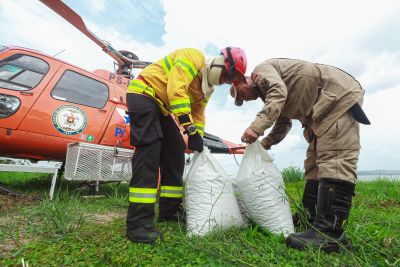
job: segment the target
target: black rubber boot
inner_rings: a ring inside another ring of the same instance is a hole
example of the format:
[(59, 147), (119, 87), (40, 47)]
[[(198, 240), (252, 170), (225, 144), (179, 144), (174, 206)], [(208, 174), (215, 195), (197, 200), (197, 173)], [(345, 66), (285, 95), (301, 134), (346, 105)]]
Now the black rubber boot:
[(161, 198), (160, 196), (159, 203), (159, 211), (158, 222), (180, 222), (184, 223), (186, 222), (186, 218), (184, 210), (182, 204), (182, 198)]
[(327, 178), (320, 179), (318, 192), (317, 207), (317, 211), (312, 228), (304, 232), (292, 234), (286, 239), (286, 244), (291, 247), (301, 250), (304, 250), (307, 246), (316, 249), (322, 248), (320, 249), (326, 252), (339, 252), (343, 249), (349, 249), (351, 246), (345, 235), (343, 228), (343, 225), (348, 219), (355, 188), (355, 184), (341, 180)]
[(317, 202), (318, 190), (319, 181), (317, 180), (307, 180), (305, 185), (304, 192), (302, 198), (302, 203), (306, 214), (304, 215), (297, 212), (292, 216), (294, 226), (300, 226), (300, 224), (306, 225), (307, 226), (311, 224), (313, 224), (316, 212), (316, 206)]
[(159, 216), (157, 220), (159, 222), (177, 222), (185, 224), (186, 222), (186, 214), (183, 208), (184, 207), (180, 207), (178, 211), (173, 215), (169, 216)]
[(154, 243), (157, 239), (162, 237), (159, 231), (153, 227), (154, 219), (154, 204), (140, 203), (130, 203), (128, 209), (127, 218), (126, 223), (127, 221), (126, 237), (131, 241), (135, 243), (143, 243), (150, 244)]
[(135, 228), (128, 231), (127, 229), (126, 234), (126, 236), (131, 242), (136, 243), (154, 244), (155, 243), (157, 239), (162, 239), (162, 236), (160, 232), (151, 225), (145, 225), (141, 226), (138, 226)]

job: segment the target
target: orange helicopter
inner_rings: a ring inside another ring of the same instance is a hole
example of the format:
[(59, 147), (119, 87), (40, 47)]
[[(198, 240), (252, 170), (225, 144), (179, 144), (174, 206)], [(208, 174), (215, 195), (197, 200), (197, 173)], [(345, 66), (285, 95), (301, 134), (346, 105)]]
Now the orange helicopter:
[[(141, 61), (134, 53), (127, 51), (117, 51), (108, 43), (100, 39), (87, 28), (81, 17), (60, 0), (41, 0), (41, 2), (61, 16), (101, 47), (103, 51), (114, 59), (118, 67), (115, 73), (103, 70), (88, 71), (56, 58), (31, 49), (9, 46), (0, 46), (0, 156), (38, 160), (54, 160), (65, 161), (68, 143), (83, 142), (101, 145), (134, 149), (130, 144), (129, 139), (130, 134), (129, 117), (126, 113), (127, 108), (125, 96), (129, 80), (133, 78), (132, 69), (143, 69), (152, 62)], [(213, 153), (236, 154), (243, 154), (246, 147), (223, 140), (216, 136), (206, 133), (204, 137), (204, 143)], [(182, 129), (182, 135), (187, 143), (187, 139)]]

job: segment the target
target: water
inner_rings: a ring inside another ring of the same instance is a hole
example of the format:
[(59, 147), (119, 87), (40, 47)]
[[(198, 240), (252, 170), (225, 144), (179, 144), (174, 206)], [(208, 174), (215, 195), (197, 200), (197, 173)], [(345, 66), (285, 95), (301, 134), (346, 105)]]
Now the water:
[(400, 181), (400, 174), (398, 175), (359, 175), (358, 177), (358, 181), (373, 181), (379, 179), (388, 179), (393, 180)]

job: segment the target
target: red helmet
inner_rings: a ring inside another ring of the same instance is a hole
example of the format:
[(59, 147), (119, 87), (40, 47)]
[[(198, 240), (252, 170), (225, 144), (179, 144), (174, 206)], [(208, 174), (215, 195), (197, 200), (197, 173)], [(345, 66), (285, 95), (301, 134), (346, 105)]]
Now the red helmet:
[(224, 57), (224, 64), (227, 71), (227, 81), (232, 82), (233, 75), (236, 71), (239, 72), (243, 79), (245, 79), (245, 74), (247, 66), (247, 58), (245, 53), (243, 49), (236, 47), (227, 47), (223, 49), (222, 48), (221, 53)]

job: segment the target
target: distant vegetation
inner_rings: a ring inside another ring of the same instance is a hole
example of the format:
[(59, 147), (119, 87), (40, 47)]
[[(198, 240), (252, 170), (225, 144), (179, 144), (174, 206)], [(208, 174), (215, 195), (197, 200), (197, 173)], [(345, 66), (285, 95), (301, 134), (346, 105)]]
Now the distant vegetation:
[(18, 159), (8, 158), (0, 157), (0, 164), (17, 164), (24, 165), (29, 164), (29, 161), (24, 159)]
[(6, 158), (0, 158), (0, 164), (12, 164), (13, 162), (13, 160)]

